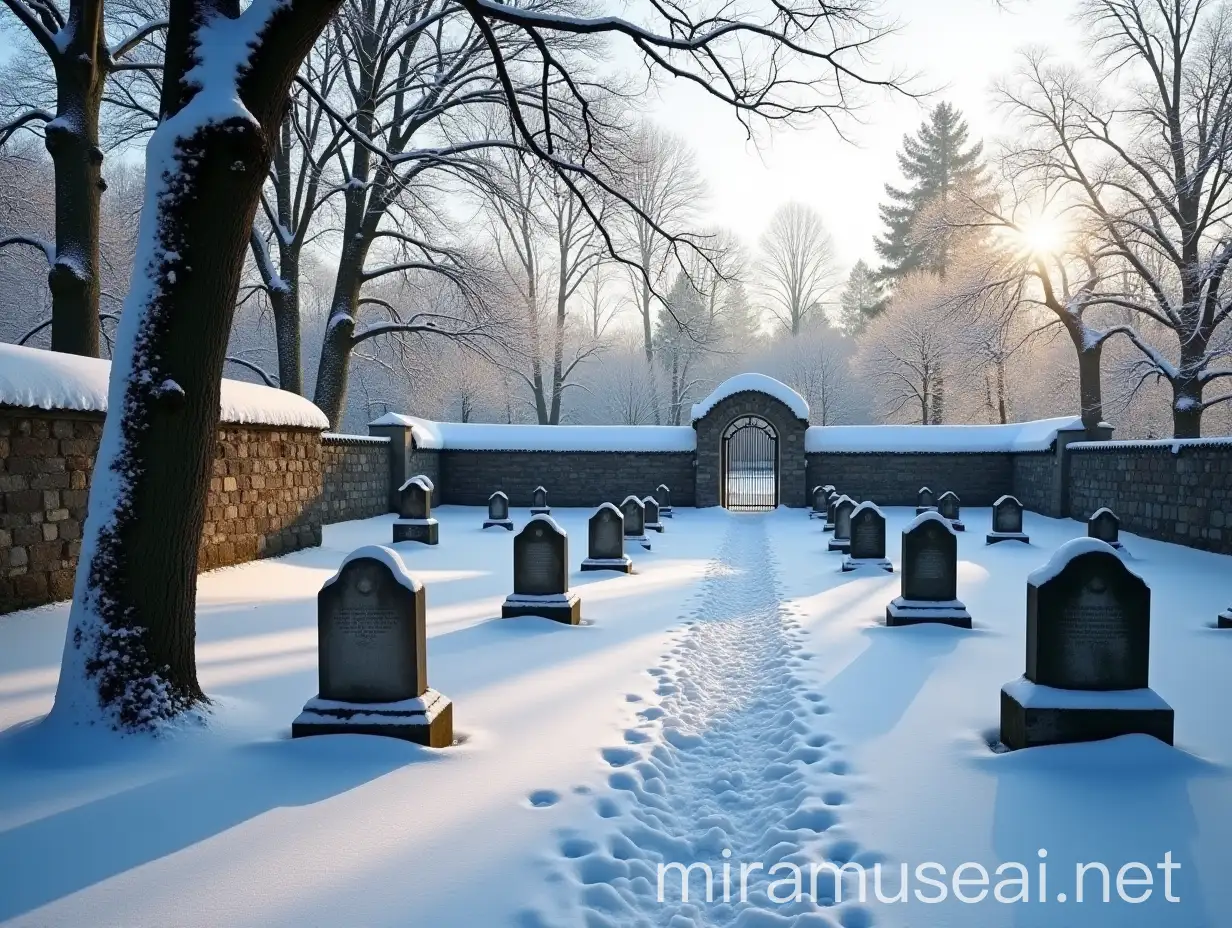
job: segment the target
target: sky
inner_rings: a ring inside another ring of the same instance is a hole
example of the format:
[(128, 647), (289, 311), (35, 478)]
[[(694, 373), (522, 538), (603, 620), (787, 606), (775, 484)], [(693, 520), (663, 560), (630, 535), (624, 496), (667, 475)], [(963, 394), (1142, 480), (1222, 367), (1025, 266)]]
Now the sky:
[(993, 81), (1013, 70), (1017, 53), (1030, 46), (1046, 46), (1066, 60), (1081, 60), (1081, 37), (1072, 19), (1076, 0), (916, 0), (885, 0), (886, 15), (902, 24), (899, 32), (885, 41), (880, 62), (919, 75), (919, 87), (938, 91), (919, 102), (900, 95), (868, 94), (860, 125), (852, 125), (845, 142), (825, 123), (802, 130), (782, 129), (753, 146), (730, 111), (698, 90), (678, 83), (664, 87), (650, 114), (655, 120), (686, 137), (696, 149), (699, 166), (712, 191), (706, 209), (708, 223), (732, 229), (752, 246), (777, 206), (792, 199), (806, 202), (821, 213), (834, 239), (839, 260), (846, 268), (860, 258), (874, 260), (873, 239), (882, 229), (877, 215), (885, 183), (899, 181), (896, 156), (904, 134), (915, 132), (931, 106), (945, 99), (958, 106), (968, 119), (973, 136), (993, 140), (1005, 131), (991, 95)]

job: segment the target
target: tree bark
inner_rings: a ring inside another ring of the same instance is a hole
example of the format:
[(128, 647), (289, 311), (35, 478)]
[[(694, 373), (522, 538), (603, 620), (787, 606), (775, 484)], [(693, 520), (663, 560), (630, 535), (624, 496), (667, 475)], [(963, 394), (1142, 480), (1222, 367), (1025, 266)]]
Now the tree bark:
[[(131, 287), (119, 327), (109, 389), (109, 407), (91, 486), (89, 507), (53, 717), (91, 723), (100, 719), (118, 729), (147, 730), (206, 701), (196, 677), (194, 645), (198, 550), (219, 422), (222, 367), (251, 228), (289, 86), (308, 48), (339, 4), (333, 0), (291, 0), (283, 6), (257, 7), (246, 67), (207, 78), (224, 86), (190, 84), (184, 76), (199, 63), (203, 27), (221, 17), (240, 19), (239, 5), (229, 0), (182, 0), (172, 3), (160, 124), (147, 148), (147, 193)], [(230, 110), (219, 111), (217, 100), (230, 90), (239, 100)]]
[(57, 118), (45, 128), (45, 146), (53, 162), (55, 190), (55, 256), (47, 277), (52, 300), (51, 350), (92, 357), (99, 356), (100, 240), (101, 195), (106, 186), (102, 175), (103, 153), (99, 144), (99, 114), (106, 73), (99, 65), (101, 34), (102, 3), (77, 5), (66, 31), (71, 30), (69, 42), (53, 61), (57, 87)]

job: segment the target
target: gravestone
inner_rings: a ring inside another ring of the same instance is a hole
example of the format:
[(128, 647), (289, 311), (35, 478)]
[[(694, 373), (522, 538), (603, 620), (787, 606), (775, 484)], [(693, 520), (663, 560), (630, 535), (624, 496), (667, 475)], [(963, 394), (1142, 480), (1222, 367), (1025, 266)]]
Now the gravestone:
[(1006, 495), (999, 498), (993, 505), (993, 519), (992, 530), (986, 537), (986, 544), (992, 544), (1004, 541), (1018, 541), (1029, 544), (1029, 538), (1023, 531), (1023, 505), (1015, 497)]
[(972, 628), (971, 618), (964, 605), (957, 597), (957, 537), (947, 520), (936, 511), (925, 510), (902, 533), (901, 594), (886, 607), (886, 626), (895, 627), (929, 623), (943, 624), (963, 628)]
[(1099, 740), (1129, 734), (1148, 734), (1172, 745), (1175, 712), (1149, 686), (1150, 588), (1105, 541), (1080, 537), (1061, 546), (1046, 565), (1028, 576), (1026, 674), (1001, 689), (1001, 741), (1011, 750), (1040, 745)]
[(819, 485), (813, 488), (810, 499), (811, 501), (811, 508), (809, 514), (809, 519), (825, 518), (828, 506), (827, 492), (823, 486)]
[(1088, 521), (1087, 537), (1105, 542), (1116, 550), (1123, 550), (1123, 546), (1119, 539), (1119, 519), (1109, 508), (1101, 508), (1091, 515)]
[(842, 566), (844, 573), (865, 567), (873, 567), (893, 573), (893, 567), (890, 561), (886, 559), (886, 520), (884, 515), (876, 505), (871, 502), (865, 501), (855, 508), (850, 517), (850, 551)]
[(831, 491), (827, 497), (827, 503), (826, 518), (823, 527), (823, 532), (833, 532), (835, 527), (836, 509), (839, 500), (843, 497), (835, 491)]
[(507, 495), (500, 491), (496, 491), (488, 499), (488, 515), (483, 525), (484, 530), (491, 527), (501, 527), (509, 531), (513, 530), (513, 523), (509, 516), (509, 501)]
[(319, 693), (308, 701), (292, 725), (292, 737), (342, 733), (385, 735), (433, 747), (445, 747), (453, 742), (452, 702), (428, 686), (426, 667), (425, 594), (423, 586), (412, 578), (396, 550), (376, 545), (359, 548), (344, 559), (337, 574), (325, 583), (318, 595)]
[(917, 498), (916, 516), (920, 515), (928, 511), (934, 511), (936, 508), (936, 502), (933, 492), (927, 487), (923, 487), (918, 491)]
[(646, 515), (645, 504), (635, 496), (630, 495), (624, 500), (619, 508), (624, 519), (624, 536), (627, 541), (639, 544), (646, 550), (652, 549), (650, 543), (645, 534), (646, 525), (645, 521)]
[(1221, 629), (1232, 629), (1232, 607), (1219, 614), (1217, 621), (1217, 626)]
[(614, 570), (626, 573), (632, 573), (632, 561), (624, 552), (624, 519), (619, 509), (613, 503), (603, 503), (590, 518), (588, 526), (588, 556), (581, 564), (582, 571)]
[(665, 529), (660, 519), (661, 514), (657, 500), (652, 496), (647, 496), (643, 500), (645, 515), (645, 521), (644, 528), (648, 531), (655, 531), (659, 533), (664, 533)]
[(394, 543), (411, 541), (431, 545), (439, 544), (439, 524), (431, 515), (431, 508), (433, 485), (425, 475), (419, 475), (406, 481), (399, 489), (399, 518), (394, 521), (392, 531), (392, 539)]
[(536, 514), (514, 538), (514, 593), (507, 597), (502, 607), (502, 618), (537, 616), (576, 626), (580, 621), (580, 598), (568, 589), (568, 534), (547, 514)]
[(546, 489), (542, 486), (538, 486), (532, 493), (532, 505), (530, 511), (532, 515), (549, 515), (551, 510), (548, 504), (548, 497)]
[(856, 507), (855, 501), (844, 495), (835, 502), (835, 509), (834, 534), (828, 544), (828, 551), (835, 552), (848, 553), (850, 546), (851, 515)]
[(952, 491), (947, 491), (937, 500), (937, 507), (940, 514), (949, 521), (952, 528), (957, 532), (965, 531), (965, 526), (961, 518), (961, 507), (960, 498)]
[(669, 519), (673, 518), (673, 509), (672, 509), (670, 488), (665, 484), (660, 484), (655, 492), (655, 495), (660, 507), (660, 517)]

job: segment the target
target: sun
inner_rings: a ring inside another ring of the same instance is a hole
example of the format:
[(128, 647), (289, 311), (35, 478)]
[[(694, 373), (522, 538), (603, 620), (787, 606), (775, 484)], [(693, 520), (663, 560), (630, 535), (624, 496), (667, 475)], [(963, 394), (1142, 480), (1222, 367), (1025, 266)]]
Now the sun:
[(1019, 236), (1024, 251), (1032, 255), (1054, 255), (1064, 250), (1070, 236), (1063, 222), (1056, 217), (1038, 216), (1020, 225)]

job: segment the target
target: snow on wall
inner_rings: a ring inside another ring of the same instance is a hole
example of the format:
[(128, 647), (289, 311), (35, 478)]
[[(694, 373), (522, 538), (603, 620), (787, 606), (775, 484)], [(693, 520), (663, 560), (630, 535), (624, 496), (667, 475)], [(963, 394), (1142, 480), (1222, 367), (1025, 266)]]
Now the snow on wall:
[[(56, 410), (106, 413), (108, 404), (108, 385), (111, 365), (109, 361), (8, 344), (0, 344), (0, 405)], [(228, 424), (282, 426), (325, 430), (329, 425), (328, 419), (313, 403), (297, 394), (268, 387), (224, 378), (221, 393), (221, 422)]]
[(809, 417), (809, 407), (807, 401), (797, 392), (785, 384), (766, 375), (755, 373), (743, 373), (730, 378), (722, 383), (706, 398), (692, 407), (691, 420), (695, 422), (702, 418), (719, 403), (729, 397), (742, 392), (759, 392), (774, 397), (789, 407), (797, 418), (807, 421)]
[(440, 423), (395, 413), (389, 413), (371, 422), (372, 426), (405, 426), (411, 428), (416, 448), (423, 450), (591, 452), (693, 452), (696, 445), (696, 433), (689, 426), (593, 426), (456, 423)]
[(1158, 448), (1163, 449), (1170, 449), (1173, 454), (1178, 454), (1185, 448), (1232, 448), (1232, 436), (1210, 438), (1110, 441), (1074, 442), (1067, 446), (1072, 451), (1115, 451)]
[[(805, 442), (806, 453), (974, 453), (1047, 451), (1054, 441), (1058, 431), (1081, 428), (1081, 417), (1074, 416), (999, 425), (932, 425), (813, 426), (807, 430)], [(1069, 446), (1081, 447), (1084, 443)]]

